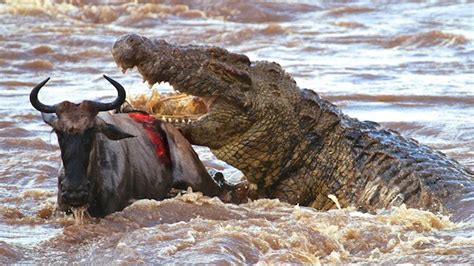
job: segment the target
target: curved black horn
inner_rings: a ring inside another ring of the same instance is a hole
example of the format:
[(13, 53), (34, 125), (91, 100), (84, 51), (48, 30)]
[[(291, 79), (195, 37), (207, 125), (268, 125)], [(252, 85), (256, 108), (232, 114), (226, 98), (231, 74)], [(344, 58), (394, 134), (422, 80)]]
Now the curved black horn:
[(117, 97), (113, 102), (107, 103), (94, 102), (94, 104), (98, 110), (99, 111), (106, 111), (115, 109), (121, 106), (124, 102), (126, 97), (126, 93), (125, 90), (121, 84), (109, 77), (105, 75), (102, 76), (109, 81), (116, 89), (118, 93)]
[(48, 82), (50, 78), (48, 76), (48, 78), (44, 80), (40, 83), (34, 87), (30, 94), (30, 102), (34, 108), (41, 112), (46, 113), (55, 113), (56, 109), (56, 105), (50, 106), (51, 105), (46, 105), (40, 102), (38, 98), (38, 94), (41, 88)]

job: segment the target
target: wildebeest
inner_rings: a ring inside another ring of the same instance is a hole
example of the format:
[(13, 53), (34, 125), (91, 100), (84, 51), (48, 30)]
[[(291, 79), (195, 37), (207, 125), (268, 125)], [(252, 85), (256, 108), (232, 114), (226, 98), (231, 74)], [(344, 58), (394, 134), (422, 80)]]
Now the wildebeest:
[(137, 112), (113, 114), (105, 111), (116, 109), (124, 103), (126, 95), (124, 88), (116, 81), (103, 75), (116, 89), (119, 95), (113, 102), (105, 103), (94, 101), (84, 101), (79, 104), (66, 101), (51, 106), (41, 103), (38, 99), (38, 94), (49, 78), (34, 87), (30, 95), (30, 101), (34, 108), (40, 111), (43, 119), (57, 134), (63, 166), (58, 177), (58, 209), (65, 211), (72, 207), (88, 206), (89, 215), (100, 217), (122, 209), (132, 200), (144, 198), (162, 200), (173, 187), (182, 188), (188, 186), (209, 196), (224, 195), (226, 189), (221, 188), (210, 176), (189, 143), (176, 128), (167, 123), (155, 119), (147, 114)]

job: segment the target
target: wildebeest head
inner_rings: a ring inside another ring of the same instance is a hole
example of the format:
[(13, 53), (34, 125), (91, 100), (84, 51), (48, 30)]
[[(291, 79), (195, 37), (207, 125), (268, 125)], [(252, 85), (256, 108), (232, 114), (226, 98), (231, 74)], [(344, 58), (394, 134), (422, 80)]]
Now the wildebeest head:
[(89, 201), (91, 186), (87, 174), (90, 155), (93, 148), (96, 133), (102, 133), (108, 138), (114, 140), (119, 140), (125, 138), (133, 137), (116, 126), (106, 122), (97, 116), (98, 112), (111, 110), (119, 107), (125, 100), (126, 95), (123, 87), (116, 81), (104, 75), (104, 77), (116, 88), (118, 95), (114, 101), (109, 103), (104, 103), (93, 101), (84, 101), (79, 104), (75, 104), (69, 101), (65, 101), (55, 105), (45, 105), (38, 100), (38, 94), (40, 90), (47, 82), (49, 78), (45, 80), (33, 88), (30, 95), (30, 101), (34, 108), (40, 111), (45, 122), (52, 127), (58, 138), (64, 169), (64, 175), (59, 176), (58, 184), (59, 190), (58, 198), (61, 203), (67, 206), (76, 207), (86, 205)]

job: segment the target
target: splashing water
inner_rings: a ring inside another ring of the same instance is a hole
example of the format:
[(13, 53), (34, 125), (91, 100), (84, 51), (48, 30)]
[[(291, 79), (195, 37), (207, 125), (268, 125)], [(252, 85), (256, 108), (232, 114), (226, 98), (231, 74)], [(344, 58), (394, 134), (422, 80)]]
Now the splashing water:
[(83, 206), (81, 207), (75, 207), (71, 208), (71, 211), (73, 215), (74, 219), (74, 224), (77, 225), (83, 225), (84, 223), (84, 218), (86, 214), (88, 216), (87, 210), (88, 206)]

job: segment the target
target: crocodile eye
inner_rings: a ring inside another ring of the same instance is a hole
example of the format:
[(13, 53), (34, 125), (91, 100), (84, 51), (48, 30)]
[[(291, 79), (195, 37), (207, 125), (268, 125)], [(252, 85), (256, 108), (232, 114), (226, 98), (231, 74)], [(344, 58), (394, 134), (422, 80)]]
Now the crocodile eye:
[(280, 97), (281, 95), (280, 90), (279, 92), (279, 87), (275, 84), (271, 83), (269, 87), (272, 94), (276, 97)]
[(271, 68), (267, 70), (269, 71), (268, 72), (274, 75), (280, 75), (280, 72), (275, 69)]

